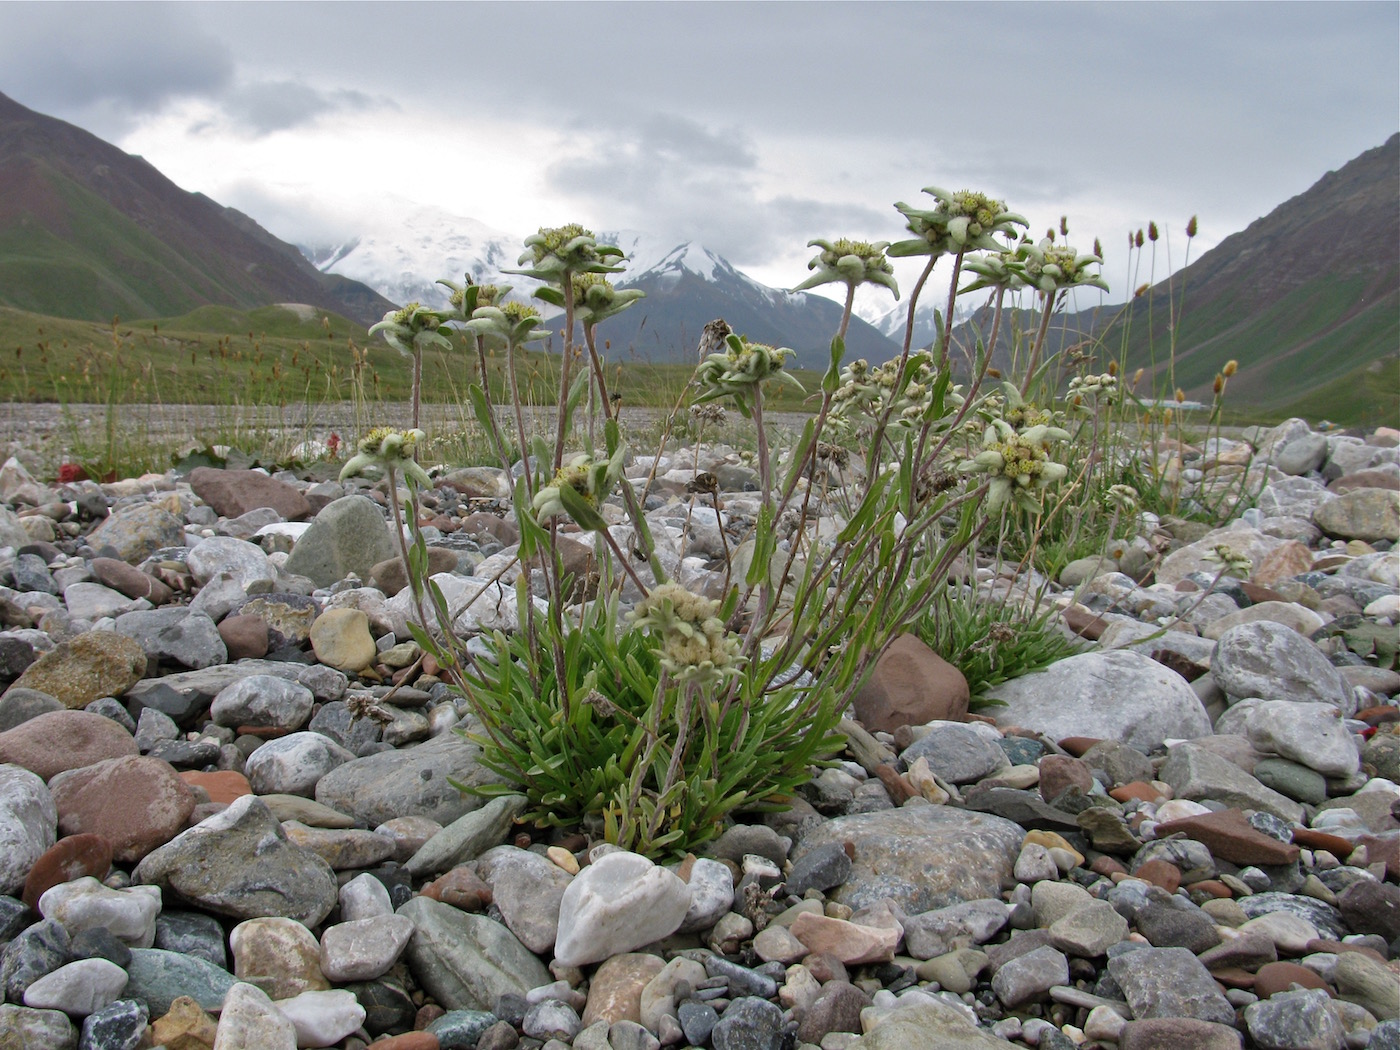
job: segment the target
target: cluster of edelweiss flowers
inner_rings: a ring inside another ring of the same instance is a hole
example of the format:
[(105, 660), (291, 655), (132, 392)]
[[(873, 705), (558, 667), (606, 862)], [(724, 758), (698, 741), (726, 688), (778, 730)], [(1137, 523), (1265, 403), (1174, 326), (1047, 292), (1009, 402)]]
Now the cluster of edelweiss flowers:
[(718, 616), (719, 602), (696, 595), (680, 584), (667, 583), (656, 586), (628, 615), (634, 629), (644, 630), (660, 640), (659, 660), (665, 671), (680, 682), (717, 686), (740, 671), (742, 663), (740, 637), (729, 632)]

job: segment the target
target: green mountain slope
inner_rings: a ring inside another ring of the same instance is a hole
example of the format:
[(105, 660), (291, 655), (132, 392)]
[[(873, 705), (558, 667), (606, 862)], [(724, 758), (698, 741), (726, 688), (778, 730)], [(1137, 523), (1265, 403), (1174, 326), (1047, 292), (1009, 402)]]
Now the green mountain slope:
[(363, 285), (317, 271), (294, 247), (277, 240), (246, 216), (176, 186), (145, 161), (126, 154), (83, 130), (31, 111), (0, 94), (0, 305), (62, 317), (107, 320), (113, 317), (178, 315), (208, 302), (249, 309), (279, 302), (302, 302), (371, 324), (393, 305)]

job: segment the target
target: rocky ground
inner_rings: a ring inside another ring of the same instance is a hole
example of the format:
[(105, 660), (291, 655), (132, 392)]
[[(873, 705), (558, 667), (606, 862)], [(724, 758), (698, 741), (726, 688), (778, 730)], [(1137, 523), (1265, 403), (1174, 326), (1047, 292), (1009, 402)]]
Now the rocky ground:
[[(1249, 478), (1264, 486), (1256, 508), (1214, 532), (1185, 521), (1146, 521), (1142, 536), (1107, 559), (1076, 563), (1047, 588), (1069, 628), (1098, 645), (994, 691), (1005, 705), (969, 717), (966, 681), (913, 638), (894, 646), (855, 705), (844, 762), (817, 775), (788, 812), (731, 828), (699, 857), (668, 868), (573, 834), (542, 833), (515, 823), (524, 800), (511, 795), (483, 805), (447, 783), (488, 778), (457, 726), (468, 712), (418, 659), (381, 489), (235, 470), (48, 487), (11, 460), (0, 471), (0, 677), (0, 995), (0, 1050), (325, 1047), (644, 1050), (670, 1045), (732, 1050), (934, 1050), (988, 1047), (1400, 1048), (1400, 675), (1391, 669), (1400, 609), (1400, 434), (1323, 436), (1297, 422), (1184, 454), (1171, 470), (1190, 491)], [(431, 496), (425, 531), (460, 631), (514, 627), (513, 592), (483, 582), (508, 563), (514, 528), (499, 514), (507, 490), (497, 472), (479, 468), (448, 473)], [(709, 562), (755, 509), (753, 472), (721, 448), (660, 463), (650, 517), (684, 579), (703, 588)], [(719, 477), (724, 514), (684, 493), (697, 465)], [(976, 570), (978, 588), (992, 595), (1037, 585)], [(1249, 563), (1219, 581), (1222, 544)]]

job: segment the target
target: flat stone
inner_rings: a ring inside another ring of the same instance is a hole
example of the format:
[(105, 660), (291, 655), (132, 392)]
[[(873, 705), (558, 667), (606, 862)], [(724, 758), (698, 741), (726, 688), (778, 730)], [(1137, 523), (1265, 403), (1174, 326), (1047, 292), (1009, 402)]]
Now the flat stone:
[(1331, 703), (1348, 715), (1355, 709), (1355, 701), (1340, 674), (1314, 644), (1286, 626), (1264, 621), (1233, 626), (1220, 637), (1211, 663), (1212, 675), (1225, 693), (1235, 698), (1254, 697), (1264, 700)]
[(1181, 1050), (1187, 1046), (1195, 1050), (1242, 1050), (1242, 1035), (1229, 1025), (1186, 1017), (1164, 1017), (1130, 1021), (1121, 1028), (1118, 1043), (1119, 1050)]
[[(476, 870), (489, 888), (489, 895), (507, 928), (527, 947), (538, 954), (549, 953), (557, 940), (564, 894), (574, 879), (567, 872), (540, 855), (511, 846), (499, 846), (489, 850), (477, 860)], [(454, 895), (464, 895), (478, 891), (460, 884), (451, 888)]]
[(173, 600), (174, 594), (169, 586), (155, 577), (122, 560), (98, 557), (91, 560), (90, 567), (94, 579), (99, 583), (133, 599), (146, 599), (154, 606), (159, 607)]
[(405, 864), (405, 870), (414, 877), (438, 874), (477, 858), (489, 849), (503, 842), (528, 803), (524, 795), (513, 794), (494, 798), (480, 808), (458, 818), (429, 839)]
[(1317, 507), (1313, 513), (1313, 520), (1325, 534), (1343, 539), (1386, 540), (1393, 542), (1400, 538), (1400, 501), (1395, 492), (1377, 488), (1359, 488), (1341, 494)]
[[(95, 834), (75, 834), (61, 839), (43, 853), (30, 869), (23, 886), (22, 899), (29, 908), (37, 907), (40, 896), (51, 887), (87, 876), (104, 879), (111, 868), (112, 846), (105, 837)], [(0, 784), (3, 784), (4, 771), (0, 769)], [(4, 788), (0, 785), (0, 797)]]
[(1252, 745), (1261, 752), (1272, 753), (1299, 763), (1326, 776), (1347, 778), (1359, 770), (1361, 755), (1337, 708), (1330, 704), (1283, 701), (1263, 701), (1252, 708), (1246, 724), (1246, 731)]
[(134, 863), (171, 839), (183, 829), (196, 804), (194, 794), (167, 761), (143, 756), (124, 756), (56, 774), (49, 784), (59, 816), (59, 827), (65, 835), (101, 835), (110, 843), (113, 859), (122, 864)]
[(850, 841), (854, 856), (850, 878), (830, 895), (836, 901), (856, 909), (889, 898), (910, 915), (966, 901), (1000, 896), (1002, 882), (1010, 878), (1024, 832), (1020, 827), (998, 817), (939, 806), (929, 805), (840, 817), (816, 826), (802, 838), (792, 856), (795, 864), (810, 850)]
[(75, 880), (52, 887), (41, 896), (38, 905), (39, 913), (63, 926), (71, 939), (85, 930), (103, 928), (128, 945), (140, 948), (150, 948), (154, 942), (155, 920), (161, 909), (160, 892), (152, 887), (129, 887), (125, 889), (111, 889), (89, 875)]
[(59, 1010), (38, 1010), (11, 1004), (0, 1004), (0, 1050), (71, 1050), (76, 1044), (77, 1035), (67, 1016)]
[(73, 1017), (85, 1017), (108, 1006), (117, 1000), (128, 983), (128, 976), (124, 969), (105, 959), (91, 958), (69, 963), (35, 981), (26, 991), (24, 997), (25, 1005), (35, 1009), (58, 1009)]
[(255, 984), (273, 998), (288, 998), (309, 990), (325, 990), (330, 986), (320, 967), (320, 947), (314, 934), (302, 923), (283, 917), (261, 917), (240, 922), (230, 933), (229, 941), (235, 964), (234, 973), (239, 980)]
[(313, 828), (293, 821), (284, 821), (281, 828), (291, 843), (321, 857), (336, 871), (355, 870), (370, 867), (390, 858), (393, 853), (393, 842), (385, 837), (366, 830)]
[(1222, 1024), (1234, 1024), (1235, 1010), (1220, 992), (1211, 976), (1195, 955), (1184, 947), (1137, 949), (1108, 960), (1108, 972), (1120, 986), (1137, 1019), (1186, 1017)]
[(107, 759), (138, 755), (138, 748), (132, 735), (110, 719), (84, 711), (64, 710), (40, 715), (0, 734), (0, 762), (22, 766), (46, 780), (64, 771), (90, 765)]
[(372, 827), (398, 816), (426, 816), (445, 825), (480, 807), (481, 799), (461, 792), (448, 779), (471, 785), (500, 782), (501, 778), (478, 764), (480, 748), (454, 733), (445, 733), (408, 749), (375, 754), (346, 762), (322, 777), (316, 788), (317, 801), (350, 815)]
[(56, 840), (57, 812), (50, 793), (38, 775), (17, 765), (0, 765), (0, 893), (14, 894), (24, 887), (31, 871), (54, 845)]
[(300, 491), (285, 482), (275, 479), (260, 471), (198, 467), (189, 474), (188, 481), (195, 494), (222, 517), (235, 518), (258, 508), (272, 508), (282, 518), (289, 521), (297, 521), (311, 516), (312, 508)]
[(830, 954), (848, 966), (892, 960), (902, 932), (899, 928), (876, 928), (825, 916), (803, 913), (790, 926), (791, 933), (812, 952)]
[(334, 873), (324, 859), (291, 844), (268, 808), (255, 796), (243, 796), (225, 809), (146, 856), (134, 871), (135, 881), (161, 886), (210, 911), (242, 919), (266, 916), (285, 916), (313, 926), (322, 921), (336, 903), (338, 887)]
[(1243, 812), (1237, 809), (1225, 810), (1184, 818), (1159, 824), (1155, 833), (1159, 839), (1179, 833), (1205, 844), (1215, 857), (1241, 865), (1288, 864), (1298, 859), (1299, 851), (1298, 846), (1283, 843), (1259, 832), (1250, 825)]
[(96, 552), (110, 546), (120, 560), (134, 564), (150, 556), (160, 549), (180, 545), (184, 539), (183, 522), (167, 510), (152, 503), (141, 503), (117, 509), (86, 537), (89, 544)]
[(296, 732), (261, 745), (248, 758), (245, 764), (245, 773), (254, 792), (260, 794), (290, 794), (310, 797), (314, 794), (316, 785), (324, 775), (355, 756), (329, 738), (313, 732)]
[(551, 977), (545, 966), (502, 925), (481, 916), (464, 913), (446, 904), (417, 896), (397, 911), (413, 920), (416, 929), (406, 952), (409, 965), (420, 985), (447, 1009), (491, 1010), (500, 996), (510, 994), (523, 996), (529, 989), (550, 983)]
[(298, 1046), (333, 1046), (355, 1033), (364, 1021), (367, 1013), (350, 990), (309, 990), (292, 997), (276, 1000), (275, 1007), (294, 1025)]
[(1303, 806), (1265, 787), (1256, 779), (1231, 762), (1197, 744), (1189, 742), (1172, 747), (1159, 775), (1174, 790), (1176, 797), (1194, 800), (1210, 799), (1235, 808), (1263, 810), (1292, 823), (1303, 823)]
[(1066, 954), (1086, 958), (1094, 958), (1104, 955), (1108, 949), (1126, 938), (1129, 931), (1127, 922), (1107, 901), (1095, 900), (1076, 909), (1058, 920), (1049, 927), (1052, 947)]
[(203, 1009), (215, 1012), (223, 1008), (225, 997), (235, 981), (232, 974), (201, 957), (159, 949), (132, 949), (132, 962), (128, 967), (129, 982), (124, 994), (145, 1004), (153, 1016), (162, 1016), (170, 1011), (172, 1002), (183, 996), (191, 998)]
[(1050, 988), (1069, 983), (1068, 959), (1059, 951), (1047, 945), (1009, 961), (998, 969), (992, 980), (992, 988), (1003, 1005), (1013, 1009), (1022, 1004), (1047, 996)]
[(1331, 1001), (1326, 990), (1312, 989), (1276, 994), (1267, 1000), (1250, 1004), (1244, 1011), (1245, 1024), (1256, 1046), (1273, 1050), (1341, 1050), (1346, 1046), (1345, 1029), (1331, 1007)]
[(372, 980), (387, 972), (398, 959), (415, 930), (412, 920), (404, 915), (389, 914), (341, 923), (327, 928), (321, 936), (320, 968), (329, 980), (337, 983)]
[(54, 697), (69, 709), (81, 709), (100, 697), (120, 696), (146, 674), (147, 659), (138, 642), (109, 631), (90, 631), (57, 645), (53, 650), (42, 654), (23, 672), (12, 688), (34, 689)]
[(237, 679), (218, 692), (211, 704), (211, 718), (216, 724), (226, 726), (253, 726), (293, 730), (298, 729), (310, 716), (315, 699), (311, 690), (296, 682), (268, 675), (256, 674)]
[(957, 722), (938, 721), (927, 724), (928, 731), (901, 753), (900, 758), (908, 767), (921, 758), (927, 761), (931, 771), (948, 783), (963, 784), (977, 781), (1009, 768), (1009, 761), (999, 744), (972, 726)]
[(194, 580), (202, 587), (226, 574), (245, 595), (256, 589), (268, 590), (275, 583), (276, 574), (261, 546), (228, 535), (206, 538), (190, 548), (186, 561)]
[[(1166, 738), (1189, 739), (1210, 735), (1210, 722), (1198, 697), (1180, 676), (1138, 652), (1115, 651), (1084, 653), (1061, 660), (1044, 670), (1025, 675), (986, 690), (987, 696), (1005, 704), (992, 710), (998, 726), (1021, 726), (1042, 732), (1054, 739), (1074, 736), (1091, 736), (1101, 739), (1115, 739), (1145, 753), (1161, 745)], [(1076, 696), (1075, 704), (1065, 704), (1065, 696)]]

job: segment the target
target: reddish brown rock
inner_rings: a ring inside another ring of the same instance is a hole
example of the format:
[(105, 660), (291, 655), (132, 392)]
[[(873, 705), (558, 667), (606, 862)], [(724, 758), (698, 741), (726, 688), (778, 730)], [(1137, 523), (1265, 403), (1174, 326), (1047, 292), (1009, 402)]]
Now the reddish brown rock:
[(1243, 593), (1255, 604), (1267, 601), (1288, 601), (1286, 597), (1271, 588), (1247, 581), (1240, 581), (1238, 585)]
[(304, 520), (312, 515), (312, 509), (305, 497), (294, 487), (258, 471), (201, 467), (191, 472), (188, 480), (196, 495), (223, 517), (235, 518), (252, 510), (265, 507), (273, 509), (288, 521)]
[(1235, 1028), (1226, 1025), (1184, 1017), (1169, 1017), (1130, 1021), (1121, 1029), (1118, 1045), (1119, 1050), (1186, 1050), (1241, 1050), (1242, 1036)]
[(223, 618), (218, 625), (218, 631), (227, 648), (229, 662), (235, 662), (241, 658), (259, 659), (266, 655), (269, 647), (269, 633), (267, 623), (258, 616), (248, 614), (237, 614)]
[(1216, 898), (1231, 898), (1233, 893), (1228, 886), (1218, 879), (1201, 880), (1187, 885), (1188, 892)]
[(1263, 587), (1268, 587), (1277, 582), (1290, 579), (1312, 569), (1313, 553), (1307, 545), (1294, 540), (1289, 540), (1265, 554), (1251, 575), (1252, 582)]
[(599, 967), (590, 984), (587, 1003), (582, 1018), (582, 1024), (586, 1027), (600, 1020), (612, 1024), (620, 1020), (641, 1021), (641, 996), (645, 986), (665, 968), (666, 961), (658, 956), (644, 953), (625, 953), (611, 957)]
[(1063, 612), (1063, 618), (1066, 625), (1073, 633), (1088, 640), (1096, 641), (1107, 628), (1108, 622), (1083, 606), (1071, 605)]
[[(368, 583), (389, 596), (394, 596), (408, 586), (407, 571), (401, 558), (397, 557), (376, 563), (371, 569)], [(459, 563), (458, 555), (455, 551), (444, 547), (428, 547), (428, 575), (455, 571)]]
[(22, 899), (30, 908), (37, 908), (39, 897), (47, 890), (57, 885), (87, 876), (104, 880), (110, 869), (113, 856), (112, 846), (103, 836), (96, 834), (78, 834), (61, 839), (41, 855), (30, 870), (23, 887)]
[(1058, 741), (1058, 746), (1076, 758), (1082, 757), (1091, 747), (1101, 742), (1100, 738), (1086, 737), (1070, 737)]
[(879, 658), (871, 675), (854, 700), (854, 715), (869, 730), (891, 732), (903, 725), (921, 725), (934, 720), (962, 721), (966, 719), (970, 692), (967, 681), (960, 671), (945, 661), (914, 635), (906, 634), (897, 638)]
[(114, 861), (124, 864), (134, 863), (181, 832), (195, 805), (194, 795), (169, 763), (152, 757), (131, 756), (104, 761), (53, 777), (50, 787), (59, 817), (59, 829), (64, 835), (99, 833), (111, 843)]
[(368, 1050), (440, 1050), (440, 1042), (436, 1035), (426, 1032), (417, 1031), (398, 1035), (385, 1037), (370, 1044)]
[(1144, 863), (1133, 873), (1135, 877), (1154, 884), (1164, 889), (1169, 893), (1174, 893), (1181, 883), (1181, 872), (1177, 867), (1169, 862), (1159, 859), (1151, 859)]
[(1299, 857), (1299, 846), (1281, 842), (1254, 829), (1249, 823), (1243, 812), (1237, 809), (1228, 809), (1184, 818), (1157, 825), (1158, 839), (1180, 833), (1205, 845), (1216, 858), (1240, 865), (1274, 865), (1291, 863)]
[(1288, 991), (1293, 984), (1297, 984), (1306, 989), (1325, 989), (1331, 994), (1331, 990), (1325, 981), (1314, 972), (1299, 964), (1283, 961), (1276, 961), (1264, 965), (1256, 971), (1253, 991), (1263, 1000), (1275, 994)]
[(208, 796), (210, 802), (227, 805), (243, 795), (252, 793), (250, 784), (243, 774), (230, 770), (208, 772), (192, 771), (180, 772), (180, 777), (186, 784), (203, 789)]
[(1389, 943), (1400, 939), (1400, 888), (1390, 883), (1370, 880), (1357, 880), (1338, 895), (1337, 906), (1346, 925), (1357, 934), (1377, 934)]
[(1097, 874), (1107, 877), (1117, 874), (1128, 874), (1127, 868), (1115, 858), (1107, 855), (1100, 855), (1091, 862), (1090, 869)]
[(1085, 794), (1089, 793), (1093, 783), (1093, 776), (1087, 765), (1079, 759), (1061, 755), (1049, 754), (1039, 759), (1038, 766), (1040, 775), (1039, 788), (1042, 799), (1050, 803), (1070, 787), (1076, 787)]
[(111, 719), (84, 711), (66, 710), (44, 713), (0, 734), (0, 763), (11, 763), (22, 766), (46, 780), (61, 772), (124, 756), (136, 756), (139, 752), (134, 739), (125, 729)]
[(1386, 723), (1400, 721), (1400, 708), (1388, 706), (1370, 706), (1358, 711), (1354, 717), (1372, 726), (1379, 726)]
[(1298, 846), (1314, 850), (1322, 849), (1330, 852), (1341, 860), (1346, 860), (1354, 848), (1350, 840), (1310, 828), (1294, 827), (1291, 840)]
[(1135, 781), (1109, 789), (1108, 793), (1113, 799), (1121, 803), (1133, 801), (1154, 802), (1159, 796), (1159, 792), (1148, 783), (1141, 781)]
[(490, 887), (469, 867), (464, 865), (454, 868), (423, 887), (422, 895), (468, 912), (480, 912), (492, 903), (493, 897)]
[(511, 522), (492, 514), (477, 511), (463, 518), (460, 526), (462, 530), (474, 536), (490, 536), (506, 546), (519, 541), (518, 529)]
[(1392, 838), (1384, 839), (1367, 835), (1360, 838), (1357, 845), (1366, 848), (1366, 864), (1385, 863), (1387, 876), (1392, 879), (1400, 879), (1400, 839)]
[(173, 600), (174, 592), (167, 584), (123, 561), (107, 558), (94, 558), (91, 563), (91, 570), (96, 581), (131, 598), (146, 598), (158, 607)]

